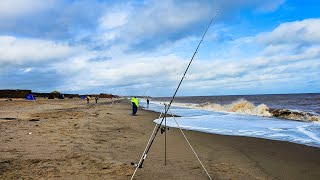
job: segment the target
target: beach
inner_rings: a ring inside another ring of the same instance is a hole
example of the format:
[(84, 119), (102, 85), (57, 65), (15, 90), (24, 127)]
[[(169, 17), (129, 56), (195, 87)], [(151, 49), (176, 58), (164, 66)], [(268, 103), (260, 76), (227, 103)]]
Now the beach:
[[(0, 179), (129, 179), (135, 170), (131, 162), (137, 163), (141, 156), (155, 125), (153, 120), (159, 118), (159, 113), (139, 109), (136, 117), (131, 115), (131, 105), (127, 99), (100, 99), (98, 103), (91, 102), (87, 104), (85, 100), (75, 99), (53, 100), (41, 99), (34, 102), (16, 99), (9, 101), (2, 99), (0, 103)], [(184, 131), (197, 154), (213, 179), (320, 179), (320, 148), (285, 142), (247, 137), (218, 135), (191, 131)], [(209, 179), (178, 129), (171, 128), (167, 132), (167, 156), (166, 165), (164, 165), (164, 134), (158, 134), (144, 163), (142, 168), (137, 171), (134, 179)]]

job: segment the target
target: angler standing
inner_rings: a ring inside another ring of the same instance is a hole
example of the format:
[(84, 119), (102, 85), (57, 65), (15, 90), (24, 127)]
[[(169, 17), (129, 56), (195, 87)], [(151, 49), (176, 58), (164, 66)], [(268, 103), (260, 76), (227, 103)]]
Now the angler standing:
[(147, 98), (147, 110), (149, 107), (149, 98)]
[(139, 106), (139, 103), (136, 97), (134, 97), (131, 99), (132, 109), (132, 115), (135, 116), (136, 116), (137, 111)]

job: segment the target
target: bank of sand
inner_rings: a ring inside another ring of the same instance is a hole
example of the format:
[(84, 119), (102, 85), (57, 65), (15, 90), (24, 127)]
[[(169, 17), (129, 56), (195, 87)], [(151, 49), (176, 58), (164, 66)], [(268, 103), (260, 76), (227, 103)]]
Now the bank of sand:
[[(154, 112), (139, 110), (137, 116), (130, 116), (131, 107), (127, 100), (116, 101), (112, 106), (110, 100), (102, 100), (97, 104), (91, 104), (87, 105), (85, 100), (71, 100), (38, 100), (34, 103), (22, 100), (15, 100), (10, 102), (0, 101), (0, 179), (129, 179), (134, 169), (129, 162), (138, 161), (154, 127), (152, 120), (158, 118), (159, 114)], [(320, 149), (291, 143), (252, 138), (216, 135), (189, 131), (184, 131), (213, 179), (320, 179)], [(158, 135), (142, 168), (137, 171), (135, 179), (208, 179), (180, 132), (176, 129), (171, 128), (167, 133), (167, 165), (164, 167), (164, 135)], [(13, 120), (7, 118), (18, 118)]]

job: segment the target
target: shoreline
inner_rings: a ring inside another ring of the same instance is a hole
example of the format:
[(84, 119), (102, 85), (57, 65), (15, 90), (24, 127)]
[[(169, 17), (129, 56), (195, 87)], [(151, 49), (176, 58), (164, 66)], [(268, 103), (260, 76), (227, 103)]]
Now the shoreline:
[[(11, 102), (0, 102), (0, 118), (20, 118), (9, 122), (0, 122), (0, 135), (1, 139), (0, 156), (0, 179), (9, 179), (30, 178), (39, 179), (43, 178), (56, 179), (130, 179), (134, 169), (130, 164), (139, 160), (155, 125), (153, 120), (159, 118), (159, 113), (146, 110), (138, 109), (138, 116), (130, 116), (131, 108), (129, 100), (120, 100), (112, 105), (110, 101), (102, 100), (97, 104), (86, 105), (85, 101), (77, 100), (63, 100), (51, 101), (45, 100), (39, 103)], [(287, 142), (248, 137), (220, 135), (184, 130), (184, 131), (212, 178), (217, 179), (320, 179), (320, 149), (313, 147)], [(207, 179), (207, 177), (178, 129), (172, 128), (167, 132), (167, 166), (164, 166), (164, 135), (159, 133), (152, 146), (142, 169), (138, 169), (135, 179)], [(10, 112), (21, 108), (20, 114)], [(36, 118), (40, 121), (29, 121)]]
[[(274, 179), (318, 179), (320, 175), (317, 170), (320, 165), (320, 148), (306, 145), (283, 141), (243, 136), (237, 136), (216, 134), (182, 129), (194, 147), (197, 153), (200, 157), (211, 175), (210, 170), (215, 169), (213, 174), (218, 175), (213, 178), (220, 179)], [(172, 134), (178, 137), (174, 137), (185, 142), (178, 128), (169, 128), (174, 131)], [(187, 143), (179, 142), (185, 145), (186, 151), (189, 151), (190, 158), (195, 158), (190, 149), (186, 144)], [(201, 168), (199, 163), (195, 159), (194, 162), (201, 171), (201, 177), (205, 177), (204, 171)], [(305, 169), (309, 174), (301, 174), (301, 169)], [(296, 164), (296, 162), (300, 162), (306, 166)], [(314, 166), (306, 165), (309, 163), (316, 165)], [(228, 170), (236, 172), (231, 173)], [(179, 147), (179, 145), (175, 145), (175, 147)]]
[[(197, 108), (190, 107), (190, 111), (183, 106), (174, 105), (173, 109), (178, 111), (173, 111), (172, 113), (181, 115), (182, 118), (178, 119), (177, 120), (182, 127), (187, 130), (192, 130), (205, 133), (218, 134), (234, 136), (241, 136), (282, 141), (286, 141), (299, 144), (320, 148), (319, 139), (317, 136), (319, 126), (317, 122), (307, 122), (267, 116), (261, 116), (238, 113), (237, 112), (207, 111)], [(177, 128), (177, 126), (173, 119), (169, 115), (169, 121), (167, 121), (168, 126)], [(151, 111), (161, 111), (159, 107), (157, 102), (150, 107)], [(158, 123), (161, 121), (157, 120), (154, 122)], [(215, 119), (215, 121), (211, 120)]]
[[(253, 99), (247, 99), (241, 95), (237, 95), (238, 99), (230, 100), (225, 104), (221, 102), (216, 102), (211, 98), (215, 96), (198, 96), (203, 97), (209, 98), (205, 100), (201, 99), (191, 99), (197, 96), (176, 97), (178, 102), (173, 103), (173, 106), (203, 110), (216, 112), (229, 113), (234, 113), (248, 115), (256, 116), (277, 118), (287, 120), (299, 121), (304, 122), (320, 122), (320, 115), (318, 111), (309, 111), (293, 109), (283, 106), (283, 108), (276, 108), (271, 105), (266, 105), (265, 102), (253, 103), (256, 101)], [(166, 102), (169, 100), (166, 98), (154, 98), (156, 102)], [(219, 97), (228, 97), (226, 96), (216, 96)]]

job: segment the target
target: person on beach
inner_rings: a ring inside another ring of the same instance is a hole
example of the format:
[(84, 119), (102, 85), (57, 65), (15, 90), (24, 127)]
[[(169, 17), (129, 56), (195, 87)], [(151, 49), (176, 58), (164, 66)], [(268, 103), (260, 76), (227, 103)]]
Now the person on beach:
[(99, 98), (100, 97), (95, 97), (95, 102), (97, 103)]
[(149, 99), (147, 97), (147, 108), (149, 108)]
[(132, 115), (135, 116), (136, 116), (137, 111), (139, 106), (139, 103), (136, 97), (134, 97), (131, 99), (132, 109)]
[(87, 104), (89, 104), (90, 98), (90, 96), (88, 96), (86, 97), (87, 101)]

